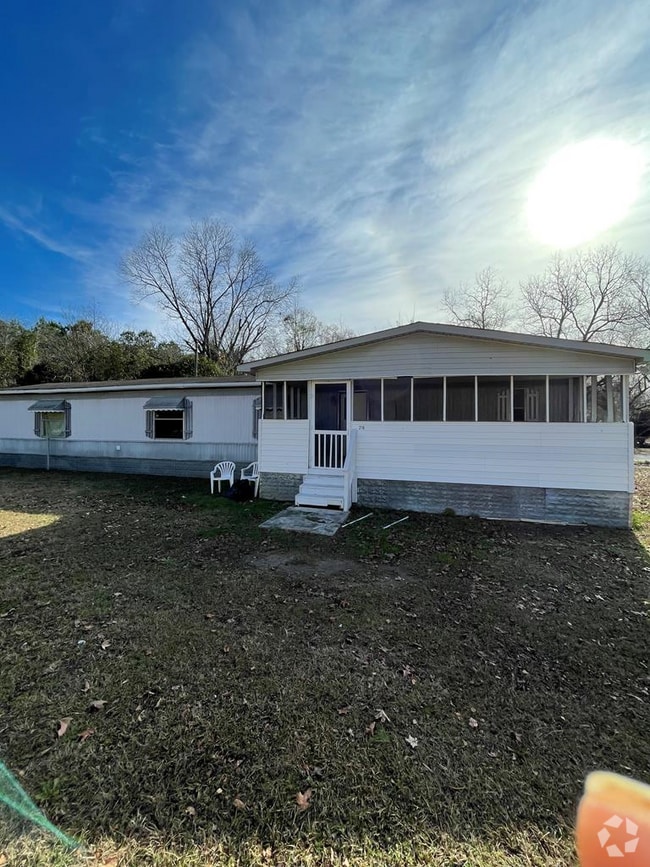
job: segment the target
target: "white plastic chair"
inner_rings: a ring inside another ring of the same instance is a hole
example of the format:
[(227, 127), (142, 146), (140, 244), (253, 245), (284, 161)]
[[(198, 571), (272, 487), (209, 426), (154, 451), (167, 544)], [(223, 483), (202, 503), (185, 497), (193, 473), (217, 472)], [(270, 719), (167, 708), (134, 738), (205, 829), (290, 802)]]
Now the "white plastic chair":
[(228, 482), (231, 487), (234, 483), (235, 467), (235, 463), (231, 461), (223, 461), (216, 464), (212, 471), (210, 473), (210, 478), (211, 494), (213, 494), (215, 481), (217, 484), (219, 494), (221, 491), (221, 482)]
[(240, 471), (240, 479), (253, 483), (254, 487), (254, 497), (258, 497), (259, 481), (259, 469), (258, 462), (256, 461), (251, 463)]

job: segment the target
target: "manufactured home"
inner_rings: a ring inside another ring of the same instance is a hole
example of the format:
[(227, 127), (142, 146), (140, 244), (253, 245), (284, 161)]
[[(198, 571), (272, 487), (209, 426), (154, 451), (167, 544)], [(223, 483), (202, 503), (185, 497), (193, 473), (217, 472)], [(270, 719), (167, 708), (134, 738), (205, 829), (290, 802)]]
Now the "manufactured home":
[(276, 499), (293, 499), (300, 505), (348, 507), (354, 502), (370, 507), (436, 512), (451, 510), (459, 514), (498, 518), (621, 526), (629, 526), (633, 489), (633, 428), (628, 415), (628, 380), (649, 356), (641, 349), (420, 322), (241, 365), (262, 383), (262, 416), (259, 426), (260, 496)]
[(233, 376), (129, 381), (44, 384), (0, 390), (0, 465), (18, 467), (206, 477), (214, 464), (223, 460), (231, 460), (241, 467), (257, 459), (258, 422), (260, 411), (260, 387), (252, 376)]

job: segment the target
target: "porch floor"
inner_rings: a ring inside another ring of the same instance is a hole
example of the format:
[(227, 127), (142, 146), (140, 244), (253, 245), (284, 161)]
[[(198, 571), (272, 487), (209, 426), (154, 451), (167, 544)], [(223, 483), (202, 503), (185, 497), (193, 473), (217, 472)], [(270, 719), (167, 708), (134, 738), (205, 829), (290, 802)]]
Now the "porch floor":
[(297, 532), (302, 532), (328, 536), (333, 536), (345, 521), (350, 513), (346, 511), (321, 508), (291, 506), (261, 524), (260, 527), (266, 529), (282, 529)]

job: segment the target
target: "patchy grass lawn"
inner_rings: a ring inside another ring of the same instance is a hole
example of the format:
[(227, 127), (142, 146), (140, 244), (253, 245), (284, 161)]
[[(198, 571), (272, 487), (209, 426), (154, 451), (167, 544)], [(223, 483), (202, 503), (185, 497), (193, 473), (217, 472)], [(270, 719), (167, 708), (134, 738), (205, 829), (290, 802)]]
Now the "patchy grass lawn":
[[(206, 493), (203, 481), (0, 470), (0, 756), (54, 823), (89, 846), (84, 854), (69, 856), (49, 843), (18, 838), (5, 810), (0, 849), (11, 864), (292, 865), (437, 865), (482, 867), (573, 864), (571, 826), (585, 774), (598, 767), (643, 777), (649, 765), (647, 600), (650, 524), (640, 518), (636, 533), (416, 515), (384, 532), (380, 527), (402, 514), (381, 513), (327, 538), (260, 531), (258, 524), (278, 509), (277, 503), (234, 504)], [(650, 513), (650, 468), (639, 468), (639, 513)]]

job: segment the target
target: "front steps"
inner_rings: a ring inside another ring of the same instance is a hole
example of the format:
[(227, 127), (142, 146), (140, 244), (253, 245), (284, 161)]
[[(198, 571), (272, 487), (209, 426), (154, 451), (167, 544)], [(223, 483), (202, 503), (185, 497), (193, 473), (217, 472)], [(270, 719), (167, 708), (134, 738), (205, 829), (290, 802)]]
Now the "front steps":
[(344, 477), (342, 473), (334, 473), (320, 474), (311, 472), (304, 477), (298, 493), (295, 497), (295, 505), (300, 506), (335, 507), (344, 509)]

